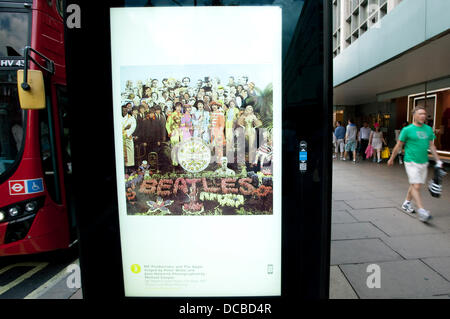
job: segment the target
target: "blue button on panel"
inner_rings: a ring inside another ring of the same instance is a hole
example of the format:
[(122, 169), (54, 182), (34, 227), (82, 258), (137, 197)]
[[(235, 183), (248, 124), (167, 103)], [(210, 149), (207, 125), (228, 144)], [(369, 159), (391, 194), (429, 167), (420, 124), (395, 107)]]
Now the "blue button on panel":
[(299, 160), (302, 161), (306, 161), (307, 159), (307, 152), (303, 151), (299, 152)]

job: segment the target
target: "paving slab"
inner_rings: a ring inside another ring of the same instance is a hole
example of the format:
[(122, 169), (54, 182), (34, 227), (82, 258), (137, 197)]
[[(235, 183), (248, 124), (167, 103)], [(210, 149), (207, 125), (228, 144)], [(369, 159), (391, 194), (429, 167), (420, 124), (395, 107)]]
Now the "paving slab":
[(338, 266), (330, 266), (330, 276), (329, 299), (358, 299), (357, 295), (342, 272)]
[(410, 236), (394, 237), (387, 237), (382, 239), (386, 244), (401, 255), (406, 259), (413, 259), (433, 257), (450, 257), (450, 234), (430, 234)]
[[(353, 184), (354, 185), (349, 185), (346, 183), (333, 183), (333, 190), (336, 192), (351, 192), (356, 193), (367, 194), (370, 192), (369, 191), (365, 186), (361, 185)], [(356, 200), (359, 197), (355, 197)]]
[(425, 258), (421, 260), (433, 269), (450, 282), (450, 257), (437, 257), (435, 258)]
[(429, 210), (434, 217), (450, 217), (450, 201), (446, 200), (443, 198), (433, 198), (428, 192), (427, 195), (422, 197), (423, 204), (426, 209)]
[(373, 238), (379, 238), (387, 235), (381, 231), (372, 224), (367, 222), (363, 223), (355, 223), (335, 224), (332, 225), (331, 238), (333, 240), (356, 239)]
[(384, 208), (380, 209), (375, 209), (353, 210), (348, 212), (359, 221), (364, 222), (370, 222), (391, 237), (425, 234), (435, 234), (443, 232), (432, 224), (435, 222), (432, 220), (428, 223), (424, 223), (419, 220), (415, 214), (408, 214), (396, 208)]
[(375, 198), (375, 197), (368, 193), (362, 192), (357, 192), (348, 191), (344, 192), (333, 192), (333, 199), (336, 200), (346, 200), (365, 199), (371, 199)]
[(68, 274), (68, 275), (64, 277), (53, 286), (44, 293), (37, 298), (40, 299), (69, 299), (72, 295), (76, 293), (78, 289), (76, 288), (68, 288), (67, 285), (67, 279), (70, 274)]
[(373, 272), (367, 272), (368, 263), (356, 265), (346, 265), (340, 266), (343, 272), (358, 295), (362, 299), (370, 299), (381, 298), (385, 299), (406, 298), (446, 298), (450, 293), (450, 282), (447, 281), (420, 260), (401, 260), (403, 261), (382, 262), (376, 263), (380, 268), (380, 288), (368, 288), (367, 283), (368, 277), (373, 275)]
[(359, 222), (353, 216), (346, 211), (332, 211), (332, 224), (343, 223), (350, 223)]
[[(449, 299), (450, 265), (450, 178), (444, 179), (442, 196), (438, 198), (432, 197), (424, 186), (421, 191), (424, 206), (431, 211), (433, 218), (428, 224), (420, 222), (416, 214), (408, 214), (402, 211), (400, 207), (407, 192), (408, 182), (404, 167), (397, 164), (388, 168), (385, 163), (380, 165), (365, 161), (357, 164), (339, 161), (333, 161), (333, 207), (331, 254), (331, 264), (343, 269), (360, 266), (360, 278), (349, 282), (359, 298), (404, 298)], [(364, 266), (371, 263), (388, 264), (387, 276), (382, 277), (382, 286), (381, 291), (369, 291), (365, 283), (368, 275)], [(383, 234), (375, 238), (354, 238), (366, 235), (374, 235), (373, 228), (366, 226), (370, 223)], [(350, 280), (349, 275), (344, 272), (343, 278)], [(369, 232), (364, 232), (364, 227), (370, 228)], [(429, 167), (429, 179), (433, 172)], [(389, 287), (382, 288), (388, 281)], [(356, 288), (356, 280), (361, 287)]]
[(398, 206), (398, 203), (389, 199), (380, 199), (375, 198), (373, 199), (365, 199), (347, 200), (344, 202), (348, 205), (353, 209), (378, 208), (385, 208), (394, 207)]
[[(403, 212), (394, 207), (389, 207), (387, 208), (382, 208), (360, 209), (353, 209), (348, 211), (354, 218), (361, 222), (367, 222), (372, 221), (377, 219), (377, 216), (385, 214), (386, 212), (397, 213), (403, 213)], [(405, 212), (405, 217), (409, 217)], [(411, 214), (412, 217), (415, 214)]]
[(357, 263), (390, 261), (397, 260), (402, 260), (403, 258), (383, 242), (379, 239), (360, 239), (356, 240), (337, 240), (331, 242), (331, 252), (330, 265), (337, 265)]
[(435, 227), (443, 232), (450, 232), (450, 216), (444, 216), (444, 217), (433, 215), (433, 219), (431, 221)]
[(405, 196), (409, 186), (407, 180), (403, 181), (397, 181), (396, 182), (394, 178), (389, 178), (384, 180), (378, 175), (376, 176), (372, 176), (371, 178), (373, 182), (369, 185), (366, 186), (369, 192), (386, 191), (396, 191), (401, 192)]
[(82, 290), (83, 289), (80, 289), (76, 291), (69, 299), (83, 299)]
[(406, 193), (407, 190), (391, 189), (377, 189), (379, 190), (371, 191), (370, 194), (373, 198), (390, 200), (396, 203), (398, 204), (396, 205), (402, 204), (403, 201), (405, 197)]
[(332, 211), (341, 211), (350, 209), (353, 209), (349, 206), (343, 201), (334, 200), (333, 202), (332, 200)]

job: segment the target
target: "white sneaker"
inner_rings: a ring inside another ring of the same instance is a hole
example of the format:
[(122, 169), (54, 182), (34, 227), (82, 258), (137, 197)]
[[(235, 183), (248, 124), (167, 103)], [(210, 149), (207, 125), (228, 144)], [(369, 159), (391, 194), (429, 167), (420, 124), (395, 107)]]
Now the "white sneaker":
[(424, 209), (419, 209), (418, 212), (418, 217), (420, 221), (425, 222), (426, 222), (432, 218), (432, 217), (428, 211)]
[(345, 156), (344, 158), (342, 158), (343, 161), (347, 161), (346, 160)]
[(412, 205), (411, 202), (407, 203), (405, 202), (402, 206), (402, 210), (408, 213), (414, 213), (415, 211), (415, 210)]

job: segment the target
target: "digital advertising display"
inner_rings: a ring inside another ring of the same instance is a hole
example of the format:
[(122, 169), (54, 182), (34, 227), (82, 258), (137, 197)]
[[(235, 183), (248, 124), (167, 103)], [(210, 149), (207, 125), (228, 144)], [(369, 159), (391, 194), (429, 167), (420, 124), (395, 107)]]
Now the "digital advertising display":
[(202, 297), (281, 296), (281, 146), (281, 8), (272, 6), (246, 7), (182, 7), (111, 8), (111, 44), (115, 154), (123, 276), (126, 297)]

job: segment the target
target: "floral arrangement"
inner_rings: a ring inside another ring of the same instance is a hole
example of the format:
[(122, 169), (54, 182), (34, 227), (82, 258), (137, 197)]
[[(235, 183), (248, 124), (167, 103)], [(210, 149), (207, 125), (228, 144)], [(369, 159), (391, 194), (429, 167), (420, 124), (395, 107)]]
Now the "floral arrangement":
[(136, 194), (131, 187), (129, 187), (126, 192), (126, 195), (127, 199), (130, 203), (134, 205), (135, 204)]
[(180, 177), (181, 178), (177, 178), (175, 181), (173, 189), (173, 194), (176, 195), (178, 191), (179, 187), (186, 195), (188, 192), (188, 188), (185, 179)]
[(184, 213), (191, 215), (199, 215), (203, 213), (204, 212), (204, 208), (202, 203), (191, 202), (183, 205), (182, 209)]
[(218, 201), (220, 205), (220, 206), (239, 207), (240, 205), (244, 205), (245, 200), (243, 195), (225, 194), (224, 195), (220, 194), (204, 192), (200, 192), (200, 200), (203, 201), (207, 200), (214, 201)]
[(206, 192), (218, 192), (220, 188), (219, 187), (215, 187), (213, 186), (209, 187), (207, 183), (206, 178), (202, 178), (202, 182), (203, 188)]
[[(235, 177), (196, 177), (195, 173), (184, 177), (171, 178), (170, 174), (159, 175), (159, 174), (154, 174), (151, 179), (143, 179), (140, 185), (136, 189), (135, 183), (141, 175), (133, 174), (127, 177), (127, 183), (126, 194), (128, 203), (136, 205), (137, 192), (157, 197), (157, 201), (148, 201), (146, 202), (150, 209), (145, 213), (138, 213), (145, 215), (155, 215), (178, 214), (189, 215), (222, 214), (222, 208), (226, 210), (227, 214), (232, 213), (229, 208), (233, 208), (233, 212), (237, 214), (245, 214), (249, 215), (256, 214), (270, 214), (270, 208), (264, 208), (271, 204), (266, 199), (271, 200), (269, 196), (273, 193), (272, 178), (266, 176), (262, 173), (257, 174), (253, 172), (248, 172), (252, 175), (245, 178)], [(168, 208), (173, 203), (177, 203), (170, 213)], [(215, 202), (219, 205), (213, 208), (211, 202)], [(182, 195), (186, 195), (189, 199), (188, 201), (184, 200)], [(245, 207), (246, 203), (250, 206)], [(160, 179), (156, 179), (157, 175)]]
[(224, 178), (222, 179), (221, 180), (221, 188), (223, 193), (226, 194), (232, 193), (237, 194), (239, 190), (237, 190), (239, 189), (231, 186), (234, 186), (236, 182), (236, 178)]
[(167, 200), (165, 201), (160, 197), (158, 197), (156, 202), (154, 201), (148, 201), (146, 202), (149, 207), (148, 211), (146, 212), (149, 214), (157, 212), (161, 212), (161, 215), (171, 214), (170, 210), (166, 207), (169, 206), (175, 201), (171, 200)]
[(239, 189), (240, 193), (247, 196), (252, 195), (255, 189), (255, 188), (252, 184), (251, 186), (252, 178), (245, 178), (239, 180), (239, 184), (241, 185)]
[(169, 179), (163, 179), (158, 183), (157, 190), (157, 195), (160, 196), (167, 196), (171, 195), (171, 191), (166, 189), (170, 189), (173, 183), (173, 180)]
[(259, 197), (265, 197), (269, 194), (273, 192), (272, 189), (272, 187), (263, 185), (262, 184), (259, 188), (255, 189), (254, 194)]

